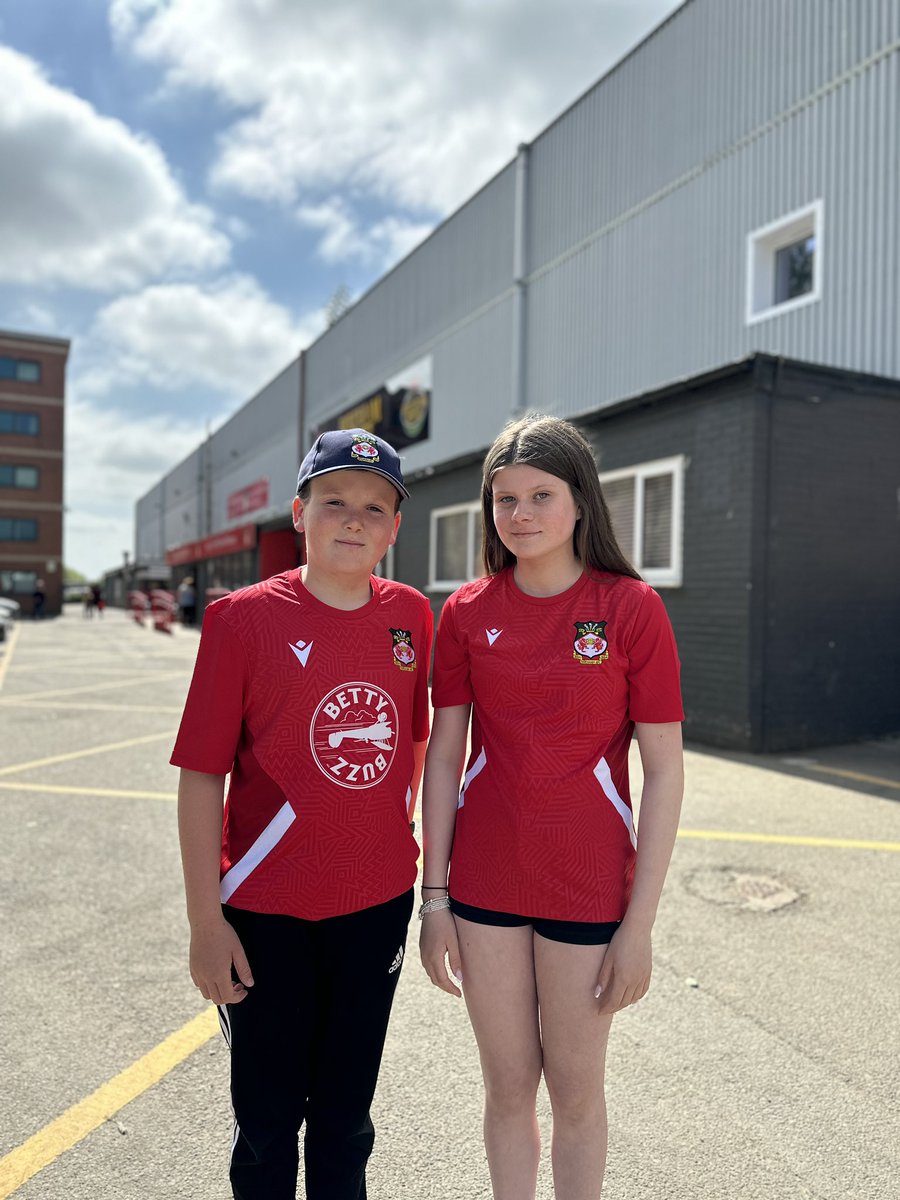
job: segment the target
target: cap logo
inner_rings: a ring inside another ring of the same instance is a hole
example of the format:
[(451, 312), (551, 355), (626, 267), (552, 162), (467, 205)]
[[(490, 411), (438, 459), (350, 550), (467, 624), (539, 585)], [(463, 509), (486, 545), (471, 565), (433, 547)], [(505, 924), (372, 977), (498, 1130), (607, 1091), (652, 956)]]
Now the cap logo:
[(377, 448), (374, 443), (363, 439), (359, 439), (351, 446), (351, 454), (353, 458), (362, 460), (368, 464), (379, 461), (379, 453)]

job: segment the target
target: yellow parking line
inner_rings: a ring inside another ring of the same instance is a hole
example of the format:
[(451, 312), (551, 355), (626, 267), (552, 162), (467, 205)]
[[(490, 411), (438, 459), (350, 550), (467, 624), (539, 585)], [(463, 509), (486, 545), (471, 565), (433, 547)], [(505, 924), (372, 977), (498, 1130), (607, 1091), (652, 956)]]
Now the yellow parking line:
[(174, 738), (174, 731), (167, 731), (119, 742), (112, 743), (12, 765), (0, 768), (0, 775), (8, 775), (18, 772), (104, 753), (161, 740)]
[(123, 713), (140, 712), (148, 712), (180, 715), (183, 711), (183, 707), (121, 704), (86, 703), (82, 701), (75, 703), (33, 701), (22, 702), (18, 697), (0, 698), (0, 708), (11, 707), (26, 709), (58, 711), (74, 710), (79, 712), (90, 711), (111, 711)]
[(19, 625), (14, 625), (8, 640), (5, 645), (5, 652), (0, 660), (0, 691), (2, 689), (6, 674), (9, 668), (12, 658), (14, 648), (19, 635), (20, 629)]
[(43, 700), (51, 697), (71, 695), (141, 685), (151, 682), (160, 682), (167, 679), (186, 678), (186, 671), (165, 671), (142, 674), (136, 674), (130, 678), (120, 681), (86, 685), (72, 688), (50, 690), (25, 693), (14, 698), (18, 700)]
[(126, 1105), (157, 1083), (176, 1066), (208, 1041), (218, 1029), (216, 1009), (210, 1007), (107, 1083), (78, 1103), (0, 1160), (0, 1200), (4, 1200), (31, 1178), (113, 1116)]
[(719, 831), (679, 829), (678, 838), (691, 839), (746, 842), (791, 845), (831, 848), (872, 850), (896, 852), (900, 851), (900, 843), (862, 840), (747, 833)]
[(812, 763), (802, 763), (803, 767), (809, 770), (851, 780), (873, 784), (879, 786), (900, 790), (900, 781), (820, 764)]
[(177, 800), (177, 792), (169, 793), (81, 787), (0, 781), (0, 789), (45, 793), (131, 799), (149, 799), (173, 802)]

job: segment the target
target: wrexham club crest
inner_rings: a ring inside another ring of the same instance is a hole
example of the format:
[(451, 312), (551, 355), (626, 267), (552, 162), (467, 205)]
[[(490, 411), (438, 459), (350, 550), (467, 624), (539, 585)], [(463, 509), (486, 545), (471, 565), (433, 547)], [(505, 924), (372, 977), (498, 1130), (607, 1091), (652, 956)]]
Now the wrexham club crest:
[(416, 656), (412, 643), (411, 631), (396, 629), (390, 629), (393, 641), (393, 657), (395, 664), (403, 671), (414, 671), (417, 665)]
[(608, 658), (608, 643), (605, 633), (606, 621), (575, 622), (576, 635), (573, 656), (577, 661), (587, 664), (599, 664)]

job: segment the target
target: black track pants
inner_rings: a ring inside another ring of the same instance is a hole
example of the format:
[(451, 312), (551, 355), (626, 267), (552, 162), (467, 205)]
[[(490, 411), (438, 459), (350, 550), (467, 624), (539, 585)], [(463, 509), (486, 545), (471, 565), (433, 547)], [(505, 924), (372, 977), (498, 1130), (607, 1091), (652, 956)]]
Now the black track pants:
[(306, 1193), (309, 1200), (366, 1200), (365, 1169), (374, 1141), (374, 1128), (369, 1116), (393, 997), (399, 976), (413, 900), (412, 890), (391, 901), (359, 912), (315, 922), (284, 916), (253, 913), (226, 906), (223, 911), (242, 941), (255, 982), (244, 1002), (219, 1009), (231, 1050), (231, 1089), (236, 1125), (230, 1180), (236, 1200), (294, 1200), (296, 1194), (299, 1130), (305, 1121), (304, 1150)]

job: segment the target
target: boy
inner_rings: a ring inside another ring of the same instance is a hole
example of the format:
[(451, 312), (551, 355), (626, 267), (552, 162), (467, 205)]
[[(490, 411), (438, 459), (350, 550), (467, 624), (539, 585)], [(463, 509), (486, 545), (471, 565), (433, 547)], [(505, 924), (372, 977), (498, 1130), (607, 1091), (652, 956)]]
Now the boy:
[[(230, 1176), (236, 1200), (293, 1200), (296, 1193), (299, 1129), (304, 1122), (305, 1183), (308, 1200), (359, 1200), (366, 1196), (365, 1169), (375, 1136), (369, 1114), (391, 1006), (404, 954), (418, 852), (410, 827), (428, 730), (427, 679), (432, 631), (431, 610), (425, 597), (410, 587), (372, 576), (373, 569), (397, 537), (400, 501), (407, 496), (397, 454), (386, 442), (361, 430), (322, 433), (301, 464), (293, 507), (294, 528), (306, 535), (307, 565), (231, 594), (207, 608), (191, 687), (171, 762), (180, 767), (179, 824), (191, 941), (191, 975), (204, 997), (216, 1003), (231, 1052), (231, 1089), (236, 1124)], [(223, 825), (222, 798), (227, 774), (231, 775)]]

